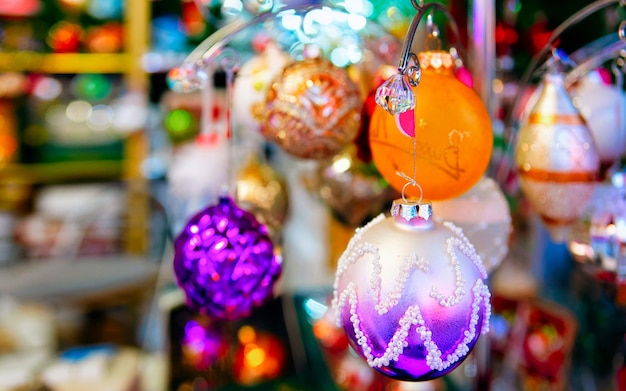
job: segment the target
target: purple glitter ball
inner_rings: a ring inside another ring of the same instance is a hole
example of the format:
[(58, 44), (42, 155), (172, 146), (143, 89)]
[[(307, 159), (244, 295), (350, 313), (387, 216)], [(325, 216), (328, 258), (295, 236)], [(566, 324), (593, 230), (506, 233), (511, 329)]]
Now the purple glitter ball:
[(252, 214), (238, 207), (230, 197), (221, 197), (217, 204), (206, 208), (191, 218), (175, 242), (174, 270), (178, 284), (185, 292), (188, 306), (213, 318), (223, 320), (234, 320), (246, 317), (251, 313), (252, 309), (261, 305), (273, 294), (273, 287), (281, 272), (281, 258), (274, 253), (274, 247), (267, 230)]

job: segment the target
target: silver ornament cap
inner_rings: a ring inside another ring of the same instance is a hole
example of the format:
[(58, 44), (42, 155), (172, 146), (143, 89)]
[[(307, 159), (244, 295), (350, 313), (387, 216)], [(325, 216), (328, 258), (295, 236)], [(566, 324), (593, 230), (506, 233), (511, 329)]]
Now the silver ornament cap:
[(393, 201), (391, 209), (391, 215), (398, 226), (411, 229), (425, 230), (433, 228), (433, 221), (432, 217), (433, 213), (432, 208), (432, 204), (428, 202), (421, 202), (413, 200), (401, 199), (397, 199)]

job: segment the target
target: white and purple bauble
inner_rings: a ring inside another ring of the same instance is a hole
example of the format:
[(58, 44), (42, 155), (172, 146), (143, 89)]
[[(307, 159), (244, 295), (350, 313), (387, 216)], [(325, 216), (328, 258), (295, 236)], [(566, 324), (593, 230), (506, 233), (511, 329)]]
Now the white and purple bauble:
[(372, 368), (395, 379), (409, 381), (424, 381), (434, 379), (449, 373), (465, 359), (476, 343), (480, 334), (488, 332), (491, 309), (489, 289), (486, 284), (487, 273), (474, 248), (459, 228), (450, 223), (440, 223), (432, 220), (432, 205), (400, 200), (395, 200), (392, 209), (392, 217), (378, 216), (357, 231), (339, 260), (334, 285), (333, 305), (338, 322), (344, 329), (354, 349)]

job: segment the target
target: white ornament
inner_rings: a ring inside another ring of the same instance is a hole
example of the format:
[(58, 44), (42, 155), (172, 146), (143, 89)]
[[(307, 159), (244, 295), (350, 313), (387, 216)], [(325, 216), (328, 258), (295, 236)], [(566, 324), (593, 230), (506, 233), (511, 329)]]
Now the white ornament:
[(484, 176), (480, 181), (464, 194), (451, 199), (433, 202), (433, 212), (437, 222), (449, 221), (460, 227), (473, 245), (489, 273), (498, 267), (508, 252), (509, 237), (512, 231), (512, 223), (509, 205), (499, 185), (492, 179)]
[(229, 158), (228, 143), (223, 141), (211, 144), (199, 142), (192, 142), (179, 147), (175, 152), (167, 174), (169, 203), (169, 209), (172, 215), (171, 219), (174, 225), (174, 232), (178, 232), (184, 225), (189, 218), (207, 205), (216, 203), (220, 194), (228, 183), (228, 174)]
[(237, 139), (244, 143), (248, 143), (251, 148), (259, 145), (263, 140), (260, 130), (260, 124), (255, 118), (253, 111), (254, 105), (264, 103), (269, 85), (274, 79), (292, 59), (289, 55), (279, 49), (276, 44), (269, 42), (263, 51), (245, 63), (237, 73), (233, 87), (232, 117), (234, 129), (238, 134)]
[(596, 72), (592, 72), (570, 89), (574, 105), (578, 108), (593, 136), (601, 162), (609, 165), (622, 157), (626, 151), (626, 97), (621, 88), (613, 85), (608, 85), (602, 81), (600, 75)]
[[(451, 223), (441, 223), (422, 216), (430, 216), (430, 204), (419, 204), (396, 201), (392, 210), (394, 217), (386, 218), (381, 214), (356, 232), (338, 262), (334, 287), (333, 305), (338, 323), (343, 326), (353, 346), (369, 365), (384, 374), (400, 380), (427, 380), (442, 376), (457, 367), (472, 349), (480, 333), (488, 332), (490, 312), (490, 294), (485, 282), (487, 273), (473, 246), (458, 227)], [(413, 208), (413, 212), (407, 213), (406, 208)]]

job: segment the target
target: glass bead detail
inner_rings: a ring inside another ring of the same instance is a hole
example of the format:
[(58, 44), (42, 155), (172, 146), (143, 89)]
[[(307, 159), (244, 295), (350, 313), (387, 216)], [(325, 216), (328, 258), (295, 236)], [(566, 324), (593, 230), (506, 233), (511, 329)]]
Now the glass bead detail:
[(409, 84), (404, 75), (400, 74), (395, 74), (388, 79), (381, 85), (376, 90), (375, 100), (378, 105), (390, 114), (395, 115), (411, 110), (415, 107), (415, 96)]

